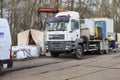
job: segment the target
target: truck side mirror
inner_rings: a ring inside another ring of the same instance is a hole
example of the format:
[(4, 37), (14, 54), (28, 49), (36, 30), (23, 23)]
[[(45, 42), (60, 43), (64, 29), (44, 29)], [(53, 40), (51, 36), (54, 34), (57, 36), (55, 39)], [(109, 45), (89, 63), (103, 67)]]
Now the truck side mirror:
[(47, 26), (48, 22), (44, 22), (44, 31), (46, 28), (46, 24)]

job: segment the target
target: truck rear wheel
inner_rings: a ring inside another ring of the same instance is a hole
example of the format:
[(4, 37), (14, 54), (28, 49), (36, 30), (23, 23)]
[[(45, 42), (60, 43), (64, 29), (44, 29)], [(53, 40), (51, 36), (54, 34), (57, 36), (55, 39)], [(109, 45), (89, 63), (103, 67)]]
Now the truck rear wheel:
[(105, 51), (103, 50), (99, 50), (99, 54), (101, 55), (105, 54)]
[(51, 56), (54, 57), (59, 57), (59, 54), (54, 52), (51, 52)]
[(78, 59), (82, 59), (83, 49), (82, 45), (78, 45), (76, 49), (76, 58)]

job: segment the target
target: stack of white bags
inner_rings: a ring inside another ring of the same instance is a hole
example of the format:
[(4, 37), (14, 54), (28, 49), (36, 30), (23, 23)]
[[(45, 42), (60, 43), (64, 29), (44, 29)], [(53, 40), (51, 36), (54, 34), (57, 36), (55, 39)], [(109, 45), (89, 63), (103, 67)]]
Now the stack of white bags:
[(36, 46), (31, 45), (27, 46), (13, 46), (12, 49), (12, 53), (13, 57), (15, 57), (17, 59), (23, 59), (31, 57), (39, 57), (41, 53), (41, 50), (39, 46)]

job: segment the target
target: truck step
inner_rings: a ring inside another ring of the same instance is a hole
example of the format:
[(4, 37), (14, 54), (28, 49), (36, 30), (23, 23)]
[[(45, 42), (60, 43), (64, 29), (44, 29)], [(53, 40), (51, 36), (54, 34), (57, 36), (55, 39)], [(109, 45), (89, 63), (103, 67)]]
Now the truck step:
[(87, 51), (97, 51), (97, 49), (90, 49)]
[(91, 47), (96, 46), (96, 44), (90, 44), (92, 45), (88, 45)]

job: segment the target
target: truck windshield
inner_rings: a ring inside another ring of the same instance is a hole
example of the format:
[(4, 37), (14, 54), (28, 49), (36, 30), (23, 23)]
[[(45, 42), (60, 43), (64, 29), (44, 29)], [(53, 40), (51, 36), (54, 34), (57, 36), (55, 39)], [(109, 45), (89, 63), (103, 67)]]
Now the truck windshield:
[(64, 22), (60, 21), (62, 22), (58, 21), (60, 22), (46, 22), (46, 25), (45, 26), (47, 31), (66, 31), (67, 29), (68, 22)]

